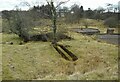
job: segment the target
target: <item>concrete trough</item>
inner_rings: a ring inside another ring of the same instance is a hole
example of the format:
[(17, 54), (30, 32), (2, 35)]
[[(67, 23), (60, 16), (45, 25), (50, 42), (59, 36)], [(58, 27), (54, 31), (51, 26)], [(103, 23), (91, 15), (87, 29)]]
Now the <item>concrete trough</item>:
[(101, 32), (97, 29), (93, 28), (73, 28), (73, 32), (74, 30), (75, 32), (84, 34), (88, 35), (99, 34)]
[(120, 34), (101, 34), (97, 36), (98, 40), (101, 41), (105, 41), (105, 42), (117, 45), (120, 45)]

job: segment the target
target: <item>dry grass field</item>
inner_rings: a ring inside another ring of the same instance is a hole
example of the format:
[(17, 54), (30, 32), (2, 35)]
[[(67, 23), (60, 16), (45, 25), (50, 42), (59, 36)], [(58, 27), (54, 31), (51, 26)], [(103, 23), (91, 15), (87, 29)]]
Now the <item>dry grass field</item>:
[[(73, 32), (72, 32), (68, 29), (75, 28), (79, 28), (83, 27), (84, 28), (81, 24), (73, 24), (69, 25), (65, 24), (62, 25), (58, 24), (59, 29), (63, 32), (63, 31), (67, 30), (66, 34), (75, 39), (71, 40), (62, 40), (57, 43), (59, 43), (65, 45), (69, 45), (68, 49), (74, 53), (78, 58), (78, 60), (76, 61), (68, 61), (62, 58), (58, 53), (53, 47), (50, 42), (34, 41), (30, 41), (21, 45), (18, 44), (22, 41), (17, 35), (13, 34), (0, 33), (0, 45), (2, 49), (1, 53), (0, 54), (0, 60), (2, 63), (0, 62), (0, 67), (2, 67), (2, 72), (0, 69), (0, 74), (2, 73), (2, 76), (0, 75), (0, 79), (7, 80), (117, 80), (118, 78), (118, 47), (117, 45), (109, 44), (105, 42), (99, 41), (98, 42), (93, 34), (93, 36), (89, 36), (80, 34)], [(90, 20), (89, 24), (90, 23), (89, 27), (98, 28), (102, 33), (106, 33), (106, 29), (101, 21), (99, 22), (94, 20)], [(63, 28), (62, 27), (68, 27), (66, 28), (61, 29)], [(9, 44), (12, 42), (14, 44)]]
[[(2, 34), (3, 39), (2, 42), (6, 42), (6, 44), (3, 44), (2, 47), (3, 48), (2, 53), (2, 58), (3, 62), (2, 64), (3, 72), (2, 79), (5, 80), (16, 80), (14, 79), (25, 80), (47, 80), (73, 80), (114, 80), (118, 79), (118, 46), (101, 42), (96, 41), (98, 40), (93, 39), (94, 36), (89, 37), (85, 35), (79, 34), (72, 32), (68, 33), (75, 39), (70, 41), (66, 40), (59, 41), (60, 44), (69, 45), (71, 46), (67, 48), (72, 51), (78, 58), (78, 60), (74, 62), (72, 61), (68, 61), (62, 58), (53, 47), (52, 47), (50, 42), (43, 42), (39, 41), (37, 42), (31, 41), (22, 45), (19, 45), (20, 40), (19, 37), (13, 34)], [(13, 45), (8, 44), (9, 42), (13, 42)]]

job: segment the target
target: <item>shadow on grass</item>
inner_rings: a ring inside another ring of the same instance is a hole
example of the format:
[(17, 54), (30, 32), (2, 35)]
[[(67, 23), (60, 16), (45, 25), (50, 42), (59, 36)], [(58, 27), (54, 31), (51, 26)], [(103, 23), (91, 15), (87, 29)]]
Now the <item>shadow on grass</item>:
[[(66, 47), (60, 44), (53, 44), (53, 46), (56, 50), (65, 59), (70, 61), (70, 59), (72, 59), (72, 61), (76, 61), (78, 59), (77, 56), (74, 55), (71, 51), (67, 49)], [(68, 56), (70, 56), (68, 57)], [(69, 58), (69, 57), (71, 57)]]

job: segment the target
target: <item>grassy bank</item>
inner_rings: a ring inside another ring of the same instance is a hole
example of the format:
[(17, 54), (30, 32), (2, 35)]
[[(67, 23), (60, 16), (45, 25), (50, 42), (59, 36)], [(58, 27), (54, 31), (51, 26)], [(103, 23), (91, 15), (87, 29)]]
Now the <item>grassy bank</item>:
[[(2, 79), (2, 44), (0, 44), (0, 78), (0, 82)], [(0, 32), (0, 43), (2, 42), (2, 34)]]
[[(0, 82), (2, 79), (2, 44), (0, 44), (0, 78)], [(1, 33), (2, 29), (2, 20), (0, 16), (0, 31)], [(0, 33), (0, 43), (2, 42), (2, 34)]]
[[(4, 44), (2, 45), (3, 51), (2, 50), (2, 55), (3, 65), (2, 63), (3, 69), (3, 74), (2, 76), (3, 80), (11, 80), (20, 79), (29, 80), (34, 79), (41, 80), (46, 79), (69, 80), (87, 80), (85, 79), (92, 80), (105, 80), (111, 79), (109, 80), (118, 79), (118, 51), (118, 47), (115, 45), (99, 42), (95, 40), (90, 37), (75, 33), (71, 32), (69, 32), (69, 35), (75, 39), (70, 41), (66, 40), (63, 40), (58, 43), (60, 43), (65, 45), (69, 45), (71, 46), (67, 48), (70, 50), (79, 58), (76, 62), (68, 61), (62, 58), (53, 47), (52, 47), (50, 42), (43, 42), (39, 41), (37, 42), (31, 41), (25, 44), (21, 45), (19, 45), (19, 44), (21, 40), (16, 35), (12, 34), (2, 34), (3, 38), (2, 42), (6, 44)], [(13, 42), (13, 45), (10, 45), (9, 42)]]

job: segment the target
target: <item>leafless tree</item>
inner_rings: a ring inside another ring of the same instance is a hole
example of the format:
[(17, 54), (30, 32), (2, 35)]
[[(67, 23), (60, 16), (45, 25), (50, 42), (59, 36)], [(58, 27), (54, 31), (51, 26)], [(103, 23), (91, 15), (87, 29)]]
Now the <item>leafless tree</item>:
[(53, 1), (52, 0), (50, 1), (46, 0), (49, 6), (50, 6), (50, 10), (52, 14), (52, 20), (51, 18), (53, 25), (52, 23), (53, 33), (53, 42), (51, 43), (56, 44), (57, 40), (56, 34), (57, 28), (56, 24), (57, 16), (56, 9), (61, 5), (69, 1), (70, 0), (62, 2), (61, 2), (56, 6), (55, 6)]

